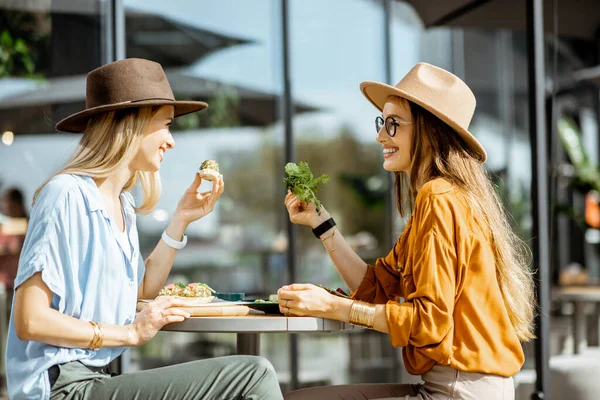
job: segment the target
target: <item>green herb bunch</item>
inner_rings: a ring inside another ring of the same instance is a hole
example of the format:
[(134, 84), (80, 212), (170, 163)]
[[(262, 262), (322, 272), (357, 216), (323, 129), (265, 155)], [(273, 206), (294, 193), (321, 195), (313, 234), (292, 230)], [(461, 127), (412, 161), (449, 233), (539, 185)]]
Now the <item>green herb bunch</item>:
[(317, 185), (320, 183), (327, 183), (330, 178), (326, 175), (322, 175), (315, 179), (307, 163), (302, 160), (298, 165), (294, 163), (288, 163), (285, 167), (285, 171), (287, 175), (284, 180), (287, 189), (288, 189), (301, 200), (309, 204), (312, 202), (315, 204), (317, 212), (320, 215), (322, 205), (320, 201), (317, 199), (316, 194), (319, 190)]

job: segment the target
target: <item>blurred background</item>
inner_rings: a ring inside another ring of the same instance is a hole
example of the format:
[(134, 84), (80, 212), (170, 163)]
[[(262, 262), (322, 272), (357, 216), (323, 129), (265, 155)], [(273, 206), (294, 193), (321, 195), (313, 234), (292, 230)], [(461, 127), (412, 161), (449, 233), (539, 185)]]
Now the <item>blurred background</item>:
[[(321, 245), (307, 227), (300, 227), (290, 241), (284, 200), (283, 167), (288, 160), (307, 161), (316, 175), (327, 174), (332, 178), (318, 195), (358, 254), (369, 263), (388, 253), (405, 224), (397, 217), (390, 190), (392, 178), (383, 170), (381, 148), (375, 141), (374, 118), (379, 114), (361, 94), (357, 85), (367, 79), (395, 84), (416, 62), (423, 61), (443, 67), (468, 82), (479, 103), (470, 129), (488, 150), (488, 165), (520, 236), (531, 241), (531, 199), (532, 169), (528, 122), (527, 44), (524, 29), (481, 23), (485, 18), (459, 26), (426, 28), (427, 16), (407, 2), (392, 0), (170, 0), (0, 0), (0, 188), (7, 200), (12, 189), (21, 192), (23, 211), (11, 216), (7, 206), (0, 210), (3, 236), (19, 237), (36, 188), (64, 164), (80, 137), (56, 132), (53, 125), (64, 117), (85, 107), (85, 81), (88, 70), (124, 57), (142, 57), (162, 63), (177, 98), (207, 101), (209, 110), (177, 119), (172, 130), (177, 146), (166, 154), (161, 170), (163, 193), (156, 210), (137, 219), (142, 252), (146, 257), (158, 241), (178, 201), (203, 159), (217, 159), (228, 188), (212, 214), (188, 227), (189, 245), (178, 253), (169, 281), (205, 282), (219, 291), (244, 292), (249, 298), (264, 298), (292, 280), (346, 289)], [(600, 179), (588, 173), (598, 160), (598, 90), (594, 73), (600, 48), (596, 32), (582, 30), (564, 33), (551, 23), (545, 40), (549, 118), (551, 265), (552, 286), (595, 283), (600, 277), (598, 252), (600, 216), (595, 188)], [(392, 348), (386, 335), (368, 331), (317, 335), (262, 335), (261, 353), (274, 364), (283, 388), (358, 382), (414, 382), (403, 368), (399, 349)], [(234, 334), (161, 333), (147, 345), (130, 350), (123, 366), (129, 371), (235, 353)], [(551, 351), (554, 356), (573, 353), (572, 303), (557, 300), (552, 302)], [(10, 298), (19, 245), (7, 246), (0, 240), (0, 272)], [(532, 344), (526, 346), (527, 361), (516, 381), (521, 398), (528, 398), (535, 378)], [(589, 345), (599, 345), (596, 303), (584, 306)], [(598, 5), (585, 11), (598, 16)]]

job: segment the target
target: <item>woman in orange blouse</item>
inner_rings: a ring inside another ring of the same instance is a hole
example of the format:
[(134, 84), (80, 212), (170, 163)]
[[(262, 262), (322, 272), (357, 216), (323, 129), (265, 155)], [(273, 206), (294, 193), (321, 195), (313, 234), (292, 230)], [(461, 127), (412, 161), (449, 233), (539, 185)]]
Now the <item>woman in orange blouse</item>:
[(362, 92), (383, 114), (377, 118), (377, 141), (383, 146), (384, 168), (397, 176), (395, 188), (400, 215), (410, 214), (410, 219), (401, 237), (387, 257), (378, 259), (373, 267), (362, 261), (346, 242), (325, 209), (318, 215), (313, 204), (304, 204), (289, 192), (285, 201), (292, 223), (312, 226), (314, 232), (323, 242), (337, 270), (352, 291), (352, 299), (338, 298), (311, 284), (295, 284), (283, 287), (278, 292), (281, 311), (289, 315), (310, 315), (345, 321), (388, 333), (392, 344), (403, 347), (403, 358), (408, 373), (422, 376), (423, 385), (352, 385), (307, 389), (289, 393), (285, 399), (370, 399), (389, 398), (416, 399), (470, 399), (501, 400), (514, 399), (513, 375), (519, 371), (525, 361), (521, 343), (532, 338), (535, 303), (528, 248), (511, 229), (508, 218), (483, 165), (486, 159), (485, 149), (467, 130), (475, 108), (475, 98), (465, 83), (448, 71), (420, 62), (394, 87), (374, 82), (361, 83)]

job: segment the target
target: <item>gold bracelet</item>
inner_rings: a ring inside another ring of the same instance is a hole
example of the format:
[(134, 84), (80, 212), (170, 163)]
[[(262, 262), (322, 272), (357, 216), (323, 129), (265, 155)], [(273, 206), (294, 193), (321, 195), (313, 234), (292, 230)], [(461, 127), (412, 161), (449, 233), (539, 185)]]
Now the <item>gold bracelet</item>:
[(352, 304), (350, 312), (350, 318), (349, 322), (355, 325), (362, 326), (366, 326), (365, 319), (366, 321), (363, 302), (357, 301), (356, 301)]
[(349, 322), (354, 325), (365, 327), (371, 329), (373, 328), (376, 310), (376, 306), (365, 302), (359, 301), (354, 301), (351, 307), (350, 313), (350, 317)]
[[(320, 239), (325, 246), (325, 241), (331, 239), (335, 236), (335, 234), (337, 231), (337, 226), (335, 226), (331, 235), (326, 238)], [(335, 252), (335, 245), (334, 241), (332, 247), (331, 251), (334, 252)]]
[(96, 346), (99, 339), (99, 331), (97, 327), (97, 323), (93, 321), (89, 321), (93, 329), (94, 335), (88, 347), (91, 350), (97, 350)]
[(103, 344), (103, 340), (104, 334), (103, 329), (100, 324), (96, 322), (95, 324), (95, 328), (97, 329), (98, 334), (98, 338), (96, 343), (95, 344), (94, 348), (97, 350), (101, 348)]
[(96, 343), (96, 348), (99, 349), (103, 346), (104, 331), (103, 330), (102, 326), (98, 323), (96, 323), (97, 328), (99, 332), (99, 339), (97, 345)]
[(356, 325), (371, 329), (373, 329), (373, 325), (375, 322), (375, 312), (378, 308), (372, 304), (366, 303), (362, 301), (355, 300), (350, 309), (350, 321), (349, 321), (352, 325)]
[(93, 321), (89, 321), (92, 326), (94, 330), (94, 336), (91, 341), (89, 346), (87, 347), (91, 350), (96, 351), (102, 347), (104, 333), (102, 328), (97, 322)]

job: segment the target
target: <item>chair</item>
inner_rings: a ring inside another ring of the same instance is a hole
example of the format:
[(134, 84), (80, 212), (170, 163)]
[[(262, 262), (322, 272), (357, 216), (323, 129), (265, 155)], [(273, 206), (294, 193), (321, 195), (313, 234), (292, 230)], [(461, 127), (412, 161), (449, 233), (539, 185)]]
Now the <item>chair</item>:
[(391, 344), (388, 335), (376, 331), (359, 329), (349, 332), (348, 337), (350, 359), (349, 366), (349, 370), (351, 382), (356, 383), (396, 383), (400, 381), (399, 370), (400, 372), (400, 364), (397, 351)]

